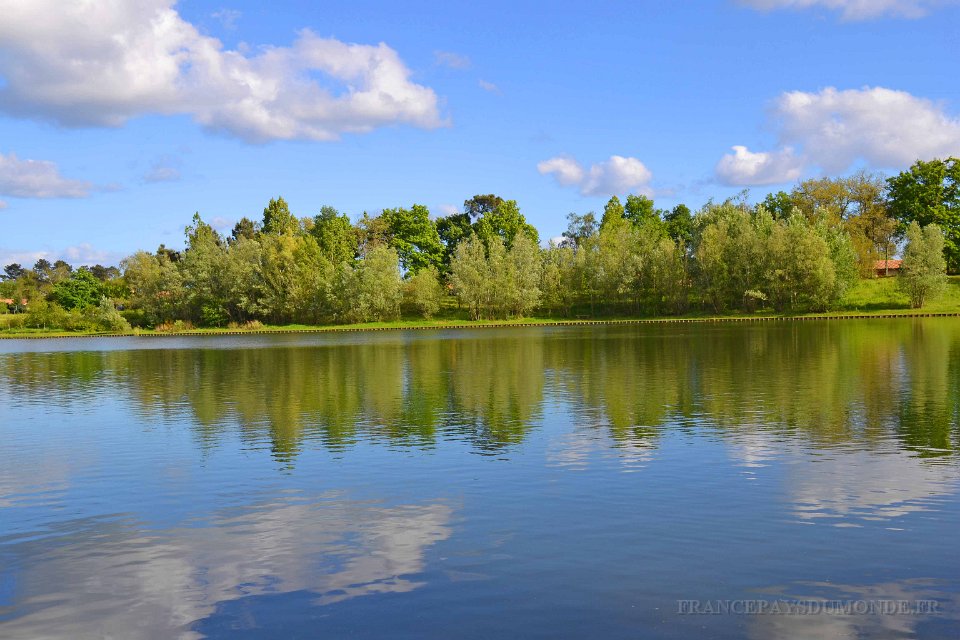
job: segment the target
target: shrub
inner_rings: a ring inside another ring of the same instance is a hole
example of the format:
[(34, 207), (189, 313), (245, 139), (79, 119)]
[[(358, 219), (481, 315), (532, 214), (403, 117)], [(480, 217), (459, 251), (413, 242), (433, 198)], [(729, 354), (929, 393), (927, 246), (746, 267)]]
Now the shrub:
[(115, 307), (112, 301), (106, 297), (102, 297), (98, 306), (92, 309), (90, 316), (91, 321), (98, 329), (115, 332), (127, 332), (131, 330), (131, 325), (121, 314)]

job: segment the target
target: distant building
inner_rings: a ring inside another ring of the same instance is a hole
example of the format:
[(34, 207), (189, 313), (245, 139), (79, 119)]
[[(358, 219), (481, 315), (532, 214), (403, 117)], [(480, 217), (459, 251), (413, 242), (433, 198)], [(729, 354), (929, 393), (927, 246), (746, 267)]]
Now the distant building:
[(0, 305), (6, 305), (9, 311), (13, 313), (20, 313), (25, 311), (27, 306), (27, 299), (21, 299), (18, 305), (16, 299), (0, 298)]
[(877, 260), (875, 263), (875, 273), (877, 277), (895, 276), (899, 274), (903, 260), (897, 259), (892, 259), (890, 260)]

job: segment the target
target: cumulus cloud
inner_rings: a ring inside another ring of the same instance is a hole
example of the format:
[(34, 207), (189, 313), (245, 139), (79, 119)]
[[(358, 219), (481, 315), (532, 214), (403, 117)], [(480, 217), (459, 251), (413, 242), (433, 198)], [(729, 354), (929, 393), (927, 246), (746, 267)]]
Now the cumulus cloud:
[(585, 174), (583, 169), (577, 161), (571, 157), (559, 156), (540, 162), (537, 166), (538, 172), (542, 175), (553, 175), (556, 180), (560, 185), (565, 186), (577, 185), (582, 182)]
[(573, 158), (566, 156), (558, 156), (538, 163), (537, 168), (540, 175), (552, 175), (561, 186), (577, 186), (581, 194), (587, 196), (606, 196), (630, 192), (651, 193), (649, 185), (653, 175), (642, 162), (636, 158), (613, 155), (606, 161), (593, 165), (587, 170)]
[(827, 173), (841, 173), (858, 161), (875, 168), (902, 170), (918, 159), (960, 155), (960, 118), (948, 114), (940, 104), (905, 92), (880, 87), (844, 90), (829, 87), (815, 93), (797, 91), (784, 93), (771, 106), (780, 144), (776, 151), (752, 152), (742, 146), (733, 146), (734, 152), (723, 157), (716, 167), (717, 178), (730, 185), (761, 185), (795, 180), (807, 169), (818, 167)]
[(751, 152), (747, 147), (738, 145), (732, 147), (733, 153), (725, 155), (716, 166), (716, 173), (722, 182), (729, 185), (763, 185), (783, 183), (797, 180), (802, 172), (803, 160), (795, 156), (790, 147), (774, 152)]
[(905, 92), (878, 87), (840, 91), (834, 88), (827, 88), (818, 93), (791, 92), (783, 94), (775, 106), (775, 113), (781, 122), (781, 140), (786, 143), (802, 144), (805, 152), (814, 162), (828, 171), (840, 171), (859, 158), (879, 167), (903, 167), (917, 160), (960, 153), (960, 118), (948, 116), (941, 105)]
[(438, 98), (432, 89), (410, 81), (410, 72), (396, 52), (384, 43), (373, 45), (350, 44), (302, 30), (291, 47), (264, 46), (249, 55), (240, 50), (226, 50), (218, 39), (202, 34), (175, 11), (174, 0), (104, 0), (94, 3), (63, 3), (58, 0), (0, 1), (0, 76), (6, 83), (0, 91), (0, 109), (12, 115), (45, 118), (67, 126), (118, 126), (142, 114), (186, 114), (205, 127), (255, 142), (284, 139), (335, 140), (345, 133), (364, 133), (385, 125), (402, 123), (429, 129), (447, 124), (438, 113)]
[(932, 9), (949, 4), (957, 4), (956, 0), (739, 0), (740, 4), (762, 10), (823, 8), (840, 12), (841, 18), (848, 21), (865, 20), (886, 17), (919, 18), (928, 14)]
[(86, 197), (92, 187), (90, 183), (66, 178), (60, 175), (58, 168), (53, 162), (34, 160), (21, 160), (14, 154), (4, 155), (0, 152), (0, 195), (24, 198), (75, 198)]
[(434, 52), (434, 61), (437, 66), (442, 66), (454, 69), (468, 69), (471, 65), (470, 57), (452, 52), (438, 50)]
[(438, 208), (444, 216), (449, 216), (457, 214), (461, 212), (459, 207), (455, 205), (451, 204), (441, 204)]

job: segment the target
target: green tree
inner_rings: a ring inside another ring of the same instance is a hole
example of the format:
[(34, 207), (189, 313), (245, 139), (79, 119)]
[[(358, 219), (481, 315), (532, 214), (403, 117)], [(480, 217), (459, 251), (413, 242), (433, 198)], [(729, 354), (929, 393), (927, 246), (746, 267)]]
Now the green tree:
[(224, 280), (227, 259), (225, 243), (217, 231), (195, 214), (191, 225), (186, 228), (186, 247), (181, 260), (181, 269), (186, 297), (185, 302), (190, 310), (189, 316), (207, 326), (220, 326), (227, 323), (228, 318), (225, 297), (226, 282)]
[(649, 257), (646, 273), (649, 282), (651, 310), (655, 313), (671, 313), (678, 314), (686, 311), (689, 300), (689, 290), (688, 263), (685, 243), (681, 240), (662, 238), (653, 248)]
[(73, 267), (68, 263), (61, 259), (54, 262), (52, 270), (49, 277), (49, 283), (56, 284), (70, 278), (74, 271)]
[(829, 257), (833, 265), (835, 275), (833, 292), (832, 290), (827, 304), (835, 302), (843, 298), (856, 283), (859, 279), (858, 256), (850, 233), (843, 227), (826, 225), (821, 222), (816, 227), (816, 232), (823, 238), (827, 245)]
[(438, 234), (444, 246), (444, 250), (443, 265), (445, 270), (449, 270), (449, 266), (457, 246), (471, 235), (472, 231), (472, 227), (469, 213), (457, 213), (438, 219), (436, 223)]
[(829, 256), (829, 246), (803, 216), (794, 215), (784, 220), (773, 221), (766, 242), (769, 249), (769, 265), (758, 290), (765, 292), (776, 310), (824, 310), (833, 298), (836, 282), (836, 270)]
[(428, 266), (410, 277), (405, 284), (405, 297), (410, 305), (416, 308), (424, 318), (429, 319), (440, 310), (444, 294), (444, 290), (439, 278), (439, 273), (436, 267)]
[(42, 283), (50, 282), (50, 276), (53, 269), (53, 265), (48, 260), (41, 258), (34, 264), (33, 271), (37, 278)]
[(506, 273), (498, 279), (506, 284), (504, 300), (510, 312), (516, 316), (523, 316), (528, 314), (540, 305), (541, 291), (540, 287), (542, 263), (539, 246), (525, 234), (520, 232), (514, 240), (508, 253)]
[(812, 178), (801, 182), (794, 188), (790, 199), (811, 222), (818, 216), (825, 215), (835, 222), (845, 219), (853, 213), (854, 196), (848, 180), (843, 178), (825, 177), (821, 178)]
[(915, 221), (922, 227), (935, 224), (942, 230), (944, 237), (944, 249), (948, 268), (951, 273), (960, 272), (960, 159), (951, 157), (944, 160), (918, 161), (907, 170), (889, 179), (888, 199), (893, 216), (906, 226)]
[(899, 288), (910, 297), (912, 308), (921, 308), (926, 301), (939, 295), (946, 287), (946, 261), (944, 257), (944, 240), (942, 230), (934, 223), (922, 228), (916, 221), (912, 221), (906, 231), (906, 240), (898, 283)]
[(492, 194), (476, 195), (464, 202), (464, 213), (473, 221), (480, 219), (483, 215), (492, 213), (498, 209), (505, 201), (499, 196)]
[(242, 239), (246, 239), (250, 240), (256, 238), (259, 232), (258, 224), (246, 217), (242, 217), (235, 225), (228, 240), (231, 245)]
[(768, 194), (760, 204), (776, 219), (782, 219), (788, 217), (791, 213), (793, 209), (797, 206), (792, 196), (783, 190)]
[(693, 235), (693, 220), (691, 211), (685, 204), (678, 204), (669, 212), (664, 217), (664, 222), (667, 234), (673, 241), (679, 243), (684, 247), (689, 246), (692, 241)]
[(12, 263), (4, 266), (4, 274), (3, 278), (6, 280), (16, 280), (26, 273), (26, 270), (18, 263)]
[(355, 287), (357, 318), (363, 321), (371, 320), (378, 321), (389, 320), (398, 317), (403, 292), (399, 269), (399, 258), (397, 252), (391, 247), (379, 245), (372, 248), (355, 270)]
[(575, 299), (575, 259), (574, 250), (567, 246), (556, 246), (552, 243), (543, 253), (543, 265), (541, 275), (542, 304), (552, 313), (563, 312), (564, 315), (569, 315)]
[(331, 302), (335, 266), (327, 257), (313, 236), (299, 236), (294, 239), (292, 261), (294, 272), (291, 281), (290, 296), (294, 321), (308, 323), (318, 323), (332, 315), (333, 309)]
[(414, 275), (426, 267), (440, 267), (443, 261), (444, 247), (436, 226), (430, 218), (429, 210), (423, 205), (414, 204), (410, 209), (400, 208), (382, 210), (382, 215), (389, 231), (389, 242), (396, 250), (399, 256), (401, 267), (406, 271)]
[(297, 309), (295, 291), (299, 274), (295, 256), (299, 238), (291, 235), (266, 235), (262, 241), (262, 255), (263, 303), (264, 311), (268, 319), (274, 322), (289, 322), (295, 317)]
[(239, 322), (265, 318), (268, 312), (264, 304), (265, 284), (263, 273), (263, 249), (260, 241), (254, 236), (240, 235), (232, 239), (227, 255), (224, 274), (226, 289), (224, 293), (226, 310), (230, 318)]
[(628, 195), (624, 207), (624, 217), (637, 227), (654, 221), (659, 222), (660, 219), (654, 206), (654, 201), (643, 195)]
[(458, 298), (468, 309), (472, 319), (477, 320), (481, 319), (488, 304), (487, 297), (490, 290), (490, 278), (485, 247), (483, 241), (476, 234), (472, 234), (468, 239), (457, 246), (450, 267), (450, 281)]
[(615, 224), (624, 219), (625, 211), (624, 207), (620, 200), (617, 196), (612, 196), (605, 206), (600, 225), (601, 229), (607, 227), (611, 224)]
[(119, 332), (126, 332), (131, 330), (130, 323), (117, 310), (112, 301), (108, 298), (104, 296), (93, 310), (92, 319), (99, 329), (106, 331)]
[(71, 278), (55, 285), (50, 298), (64, 309), (68, 310), (77, 309), (82, 310), (90, 306), (98, 304), (103, 294), (103, 285), (87, 268), (82, 268), (75, 271)]
[(378, 216), (371, 216), (365, 211), (358, 222), (356, 226), (359, 245), (358, 246), (358, 253), (361, 258), (366, 256), (369, 251), (373, 248), (380, 245), (389, 245), (391, 240), (389, 225), (387, 221), (382, 215)]
[(568, 246), (574, 249), (578, 247), (587, 239), (593, 236), (598, 230), (598, 225), (594, 212), (589, 212), (581, 216), (573, 212), (567, 214), (568, 226), (562, 234), (565, 239), (563, 242), (564, 246)]
[(100, 264), (97, 264), (89, 268), (92, 274), (99, 280), (105, 283), (120, 277), (120, 272), (118, 268), (113, 266), (108, 267)]
[(322, 253), (333, 265), (338, 265), (344, 262), (351, 262), (355, 259), (357, 250), (357, 233), (347, 215), (341, 213), (332, 207), (324, 206), (313, 220), (313, 225), (310, 232), (316, 239)]
[(282, 197), (270, 200), (267, 206), (263, 211), (263, 215), (262, 230), (264, 234), (273, 235), (291, 235), (296, 233), (299, 229), (299, 222), (295, 216), (290, 212), (288, 204)]
[(474, 225), (474, 230), (477, 235), (488, 244), (492, 237), (498, 236), (508, 249), (518, 234), (522, 233), (535, 242), (539, 244), (539, 236), (536, 228), (527, 223), (515, 200), (500, 200), (494, 209), (484, 209)]
[(730, 308), (751, 307), (755, 299), (764, 299), (764, 284), (771, 252), (762, 239), (772, 226), (772, 218), (766, 211), (756, 216), (729, 202), (719, 205), (709, 205), (697, 215), (694, 254), (696, 259), (699, 293), (715, 312), (721, 312)]
[(126, 282), (130, 289), (131, 302), (134, 307), (142, 310), (148, 323), (154, 324), (178, 318), (183, 306), (184, 293), (181, 275), (176, 263), (172, 262), (167, 253), (161, 252), (156, 255), (141, 251), (125, 259), (121, 264)]
[(597, 259), (594, 265), (597, 270), (596, 275), (600, 296), (609, 307), (624, 307), (631, 298), (638, 299), (641, 287), (641, 274), (645, 257), (644, 253), (641, 249), (640, 234), (637, 228), (630, 224), (610, 225), (604, 228), (597, 237)]

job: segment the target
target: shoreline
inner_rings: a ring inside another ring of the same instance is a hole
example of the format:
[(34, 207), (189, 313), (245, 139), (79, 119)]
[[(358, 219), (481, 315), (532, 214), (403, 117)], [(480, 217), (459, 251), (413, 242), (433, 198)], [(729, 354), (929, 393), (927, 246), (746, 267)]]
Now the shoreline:
[(211, 328), (161, 332), (147, 330), (118, 333), (114, 332), (78, 332), (0, 333), (0, 340), (36, 339), (91, 338), (215, 336), (312, 334), (317, 333), (346, 333), (384, 331), (516, 328), (529, 327), (638, 325), (647, 324), (682, 324), (791, 321), (858, 320), (876, 319), (960, 317), (959, 310), (949, 312), (895, 311), (794, 315), (675, 317), (646, 318), (572, 319), (551, 320), (547, 319), (488, 321), (461, 321), (402, 324), (402, 320), (394, 323), (363, 325), (278, 326), (255, 329), (243, 329)]

